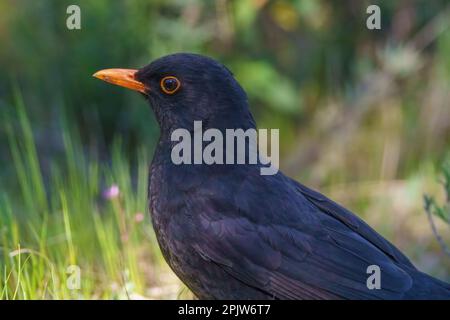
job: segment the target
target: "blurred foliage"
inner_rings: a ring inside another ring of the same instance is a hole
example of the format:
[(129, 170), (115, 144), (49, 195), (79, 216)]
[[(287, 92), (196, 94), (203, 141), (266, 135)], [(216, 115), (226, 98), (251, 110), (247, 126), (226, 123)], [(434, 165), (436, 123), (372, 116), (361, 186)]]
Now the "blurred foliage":
[(425, 206), (426, 210), (431, 212), (444, 221), (445, 223), (450, 224), (450, 162), (448, 162), (443, 166), (442, 173), (443, 177), (441, 182), (446, 196), (446, 202), (442, 205), (438, 204), (434, 197), (425, 196)]
[[(0, 211), (4, 212), (0, 226), (16, 234), (2, 241), (11, 250), (16, 248), (20, 233), (34, 249), (61, 262), (61, 273), (67, 261), (60, 256), (65, 247), (50, 253), (39, 247), (47, 243), (45, 230), (53, 234), (64, 233), (64, 221), (82, 211), (91, 231), (83, 231), (83, 226), (75, 225), (73, 245), (76, 256), (85, 248), (88, 253), (82, 263), (91, 271), (108, 267), (107, 275), (114, 279), (119, 277), (120, 240), (113, 241), (114, 246), (98, 265), (92, 261), (92, 255), (104, 242), (88, 238), (103, 232), (95, 227), (91, 211), (113, 230), (108, 237), (121, 238), (117, 223), (118, 208), (97, 207), (98, 194), (102, 188), (122, 177), (130, 178), (119, 187), (129, 190), (123, 201), (135, 203), (127, 214), (143, 209), (134, 192), (142, 173), (128, 168), (142, 167), (143, 158), (148, 159), (158, 137), (158, 127), (146, 103), (139, 95), (95, 80), (91, 76), (96, 70), (113, 67), (138, 68), (163, 55), (175, 52), (194, 52), (212, 56), (228, 66), (247, 92), (252, 110), (261, 128), (280, 128), (282, 170), (316, 188), (360, 214), (376, 229), (406, 252), (421, 269), (448, 280), (450, 273), (450, 262), (444, 258), (423, 213), (422, 193), (439, 194), (439, 188), (435, 186), (436, 169), (450, 150), (450, 9), (448, 0), (357, 1), (315, 0), (221, 0), (214, 1), (182, 0), (76, 0), (1, 0), (0, 5), (0, 182), (0, 190), (6, 200), (0, 201)], [(147, 284), (137, 271), (142, 258), (134, 254), (142, 249), (136, 242), (127, 261), (140, 293)], [(366, 29), (366, 8), (370, 3), (381, 6), (382, 30)], [(79, 4), (82, 15), (82, 30), (68, 30), (66, 9), (69, 4)], [(53, 230), (41, 220), (46, 211), (49, 217), (58, 216)], [(447, 241), (450, 236), (443, 223), (436, 226)], [(91, 166), (104, 166), (103, 174), (89, 171)], [(102, 288), (101, 297), (112, 297), (111, 289)], [(3, 217), (17, 212), (17, 222)], [(106, 280), (93, 277), (90, 286)], [(136, 157), (140, 150), (146, 150), (147, 157)], [(35, 215), (37, 220), (27, 223), (26, 217)], [(114, 165), (123, 167), (118, 175)], [(68, 143), (77, 146), (75, 150), (68, 148)], [(30, 232), (30, 225), (39, 232)]]
[[(63, 108), (70, 111), (71, 117), (81, 129), (84, 141), (110, 145), (114, 135), (119, 134), (130, 148), (135, 148), (141, 141), (153, 143), (158, 130), (142, 100), (135, 94), (107, 86), (93, 80), (90, 76), (98, 69), (109, 67), (139, 67), (162, 55), (180, 51), (197, 52), (213, 56), (229, 66), (246, 89), (257, 117), (269, 118), (274, 114), (280, 115), (283, 126), (289, 131), (303, 127), (315, 110), (331, 97), (355, 94), (354, 84), (386, 62), (388, 68), (394, 68), (408, 60), (402, 46), (445, 6), (446, 1), (376, 1), (382, 8), (382, 31), (372, 31), (365, 28), (367, 1), (318, 1), (306, 0), (284, 1), (251, 0), (229, 1), (203, 1), (193, 0), (145, 1), (133, 0), (111, 1), (104, 0), (52, 1), (3, 0), (0, 4), (0, 64), (2, 68), (0, 79), (0, 96), (2, 105), (11, 103), (10, 83), (19, 82), (32, 116), (41, 127), (44, 136), (51, 134), (52, 124)], [(443, 68), (447, 80), (449, 71), (449, 37), (447, 31), (445, 36), (439, 37), (430, 50), (428, 59)], [(82, 30), (68, 30), (65, 25), (67, 5), (75, 3), (80, 6), (82, 14)]]
[(442, 238), (442, 237), (436, 229), (436, 225), (433, 219), (433, 215), (439, 218), (450, 228), (450, 161), (448, 161), (443, 165), (442, 172), (442, 178), (441, 182), (444, 190), (445, 196), (445, 202), (442, 204), (438, 203), (434, 196), (424, 195), (424, 204), (425, 210), (428, 216), (433, 232), (443, 251), (450, 257), (450, 249), (449, 247)]

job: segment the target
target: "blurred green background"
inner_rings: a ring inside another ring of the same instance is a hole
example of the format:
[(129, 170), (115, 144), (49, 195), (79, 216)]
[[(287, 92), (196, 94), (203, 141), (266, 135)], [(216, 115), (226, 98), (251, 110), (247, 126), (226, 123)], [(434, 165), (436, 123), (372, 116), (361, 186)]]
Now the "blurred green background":
[[(96, 70), (115, 67), (138, 68), (163, 55), (176, 52), (196, 52), (214, 57), (229, 67), (247, 92), (252, 110), (260, 128), (280, 128), (281, 167), (284, 172), (317, 189), (354, 211), (407, 254), (420, 269), (446, 281), (450, 281), (450, 258), (443, 253), (432, 232), (423, 209), (423, 194), (428, 193), (444, 201), (444, 194), (438, 183), (439, 169), (450, 152), (450, 9), (448, 0), (412, 1), (253, 0), (183, 1), (106, 0), (56, 1), (0, 0), (0, 299), (83, 298), (163, 298), (192, 297), (165, 265), (157, 247), (146, 208), (146, 181), (147, 169), (158, 135), (158, 127), (145, 101), (135, 93), (106, 84), (91, 77)], [(375, 3), (381, 7), (381, 30), (368, 30), (366, 7)], [(66, 8), (75, 3), (81, 8), (81, 30), (68, 30)], [(444, 241), (450, 242), (450, 228), (441, 221), (435, 221)], [(80, 285), (74, 289), (66, 282), (76, 279), (70, 265), (80, 266)]]

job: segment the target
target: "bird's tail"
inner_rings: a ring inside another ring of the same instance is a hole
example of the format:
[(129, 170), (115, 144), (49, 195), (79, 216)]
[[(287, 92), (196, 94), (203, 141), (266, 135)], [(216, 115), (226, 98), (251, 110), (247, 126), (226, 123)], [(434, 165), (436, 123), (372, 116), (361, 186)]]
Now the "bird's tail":
[(406, 293), (405, 298), (407, 299), (442, 300), (450, 300), (450, 284), (449, 284), (419, 271), (416, 271), (413, 276), (413, 285), (410, 290)]

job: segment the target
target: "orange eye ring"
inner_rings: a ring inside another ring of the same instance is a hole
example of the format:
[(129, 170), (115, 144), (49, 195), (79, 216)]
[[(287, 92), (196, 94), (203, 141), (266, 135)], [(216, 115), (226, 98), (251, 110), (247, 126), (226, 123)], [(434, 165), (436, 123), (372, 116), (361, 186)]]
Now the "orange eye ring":
[(166, 94), (171, 95), (178, 91), (181, 85), (180, 81), (176, 77), (172, 76), (166, 76), (161, 79), (160, 84), (161, 90)]

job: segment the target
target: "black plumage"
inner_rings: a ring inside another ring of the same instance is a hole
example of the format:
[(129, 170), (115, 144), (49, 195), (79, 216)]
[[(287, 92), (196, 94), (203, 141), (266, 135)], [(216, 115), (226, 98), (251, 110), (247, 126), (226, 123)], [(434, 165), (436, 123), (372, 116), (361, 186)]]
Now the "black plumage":
[[(174, 165), (171, 160), (171, 132), (179, 127), (193, 131), (193, 120), (202, 120), (204, 129), (255, 128), (255, 123), (249, 110), (245, 93), (227, 68), (212, 59), (192, 54), (174, 54), (157, 60), (137, 72), (134, 78), (148, 88), (142, 92), (148, 99), (161, 128), (161, 134), (150, 170), (149, 187), (149, 200), (153, 224), (164, 257), (181, 280), (201, 299), (450, 299), (450, 285), (418, 271), (400, 251), (355, 215), (321, 194), (306, 187), (279, 172), (273, 176), (260, 174), (260, 165)], [(160, 80), (167, 76), (176, 76), (182, 83), (179, 91), (169, 96), (160, 90)], [(378, 265), (381, 270), (381, 289), (368, 289), (366, 282), (368, 277), (367, 270), (368, 265)]]

